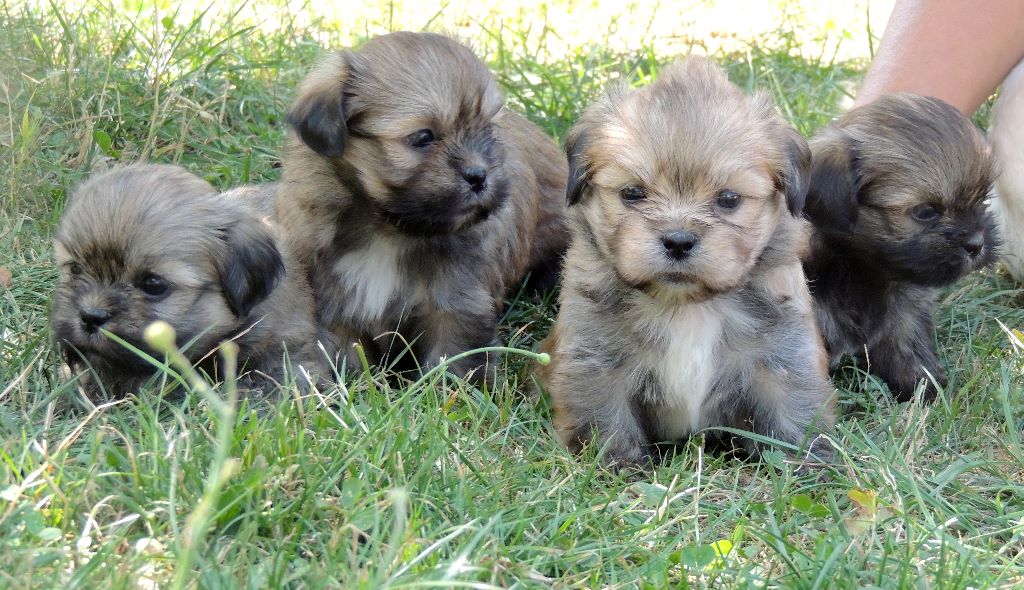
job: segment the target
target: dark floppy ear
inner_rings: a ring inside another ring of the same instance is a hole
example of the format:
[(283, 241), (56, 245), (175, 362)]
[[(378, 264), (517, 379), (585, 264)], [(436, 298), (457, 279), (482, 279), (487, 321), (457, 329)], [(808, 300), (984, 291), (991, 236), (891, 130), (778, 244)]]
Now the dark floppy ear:
[(805, 139), (795, 129), (787, 128), (785, 160), (782, 167), (780, 189), (784, 193), (788, 209), (793, 216), (799, 216), (804, 208), (808, 190), (808, 178), (811, 168), (811, 152)]
[(217, 261), (224, 296), (232, 312), (238, 317), (244, 317), (258, 304), (267, 298), (285, 274), (284, 263), (270, 231), (263, 223), (251, 218), (225, 229), (224, 240), (227, 246), (224, 254)]
[(586, 149), (588, 141), (586, 134), (581, 128), (574, 128), (567, 137), (565, 149), (568, 159), (569, 171), (567, 185), (567, 201), (570, 206), (579, 202), (590, 183), (592, 175), (590, 164), (584, 159), (583, 153)]
[(301, 84), (296, 98), (286, 116), (288, 122), (296, 131), (303, 142), (318, 154), (329, 157), (339, 157), (343, 152), (348, 138), (347, 119), (344, 102), (344, 89), (349, 73), (349, 61), (344, 53), (335, 53), (315, 67)]
[(805, 211), (808, 218), (818, 227), (836, 232), (851, 233), (858, 218), (858, 197), (860, 189), (860, 175), (856, 167), (856, 156), (852, 142), (845, 137), (839, 136), (815, 143), (812, 153), (812, 159)]

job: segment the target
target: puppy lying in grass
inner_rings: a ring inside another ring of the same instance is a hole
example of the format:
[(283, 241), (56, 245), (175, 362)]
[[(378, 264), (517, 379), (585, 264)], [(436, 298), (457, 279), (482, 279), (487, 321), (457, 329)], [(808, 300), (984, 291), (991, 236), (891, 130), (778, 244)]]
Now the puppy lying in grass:
[(805, 141), (777, 114), (768, 95), (745, 96), (718, 67), (703, 59), (691, 58), (663, 69), (657, 82), (632, 92), (617, 88), (588, 108), (569, 136), (571, 237), (556, 325), (544, 345), (552, 362), (541, 370), (542, 384), (552, 397), (556, 431), (563, 442), (575, 452), (593, 438), (609, 464), (620, 465), (648, 462), (654, 443), (679, 440), (708, 427), (728, 427), (752, 431), (798, 447), (812, 441), (810, 452), (821, 460), (831, 455), (827, 441), (815, 435), (829, 430), (833, 421), (833, 394), (799, 257), (806, 245), (805, 222), (800, 218), (809, 153)]
[(296, 262), (280, 249), (266, 210), (271, 201), (244, 198), (246, 191), (220, 194), (208, 183), (178, 166), (139, 165), (117, 168), (94, 177), (75, 190), (61, 218), (54, 240), (55, 258), (61, 274), (52, 299), (51, 324), (56, 342), (72, 369), (82, 374), (82, 384), (90, 397), (119, 397), (134, 392), (157, 372), (157, 368), (114, 338), (161, 360), (144, 342), (143, 332), (153, 321), (164, 320), (174, 328), (186, 356), (214, 379), (222, 375), (215, 349), (224, 340), (233, 339), (240, 348), (239, 361), (249, 386), (271, 387), (289, 371), (302, 378), (308, 375), (330, 375), (317, 341), (322, 337), (314, 320), (312, 295)]

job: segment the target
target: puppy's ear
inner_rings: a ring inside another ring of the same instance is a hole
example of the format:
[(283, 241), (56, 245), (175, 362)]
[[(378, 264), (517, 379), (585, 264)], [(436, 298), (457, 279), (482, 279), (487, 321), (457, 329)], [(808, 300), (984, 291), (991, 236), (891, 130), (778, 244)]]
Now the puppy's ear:
[(851, 140), (842, 136), (834, 136), (818, 144), (813, 152), (805, 212), (807, 216), (815, 225), (828, 230), (845, 233), (851, 233), (857, 221), (860, 186), (860, 175), (857, 169), (856, 156)]
[(799, 216), (804, 207), (808, 191), (808, 178), (811, 168), (811, 152), (805, 139), (794, 129), (787, 127), (785, 140), (786, 144), (785, 159), (781, 168), (780, 189), (784, 193), (788, 209), (793, 216)]
[(248, 218), (226, 229), (223, 238), (226, 243), (224, 254), (218, 257), (217, 262), (224, 297), (233, 313), (238, 317), (244, 317), (258, 304), (267, 298), (286, 273), (282, 257), (268, 228), (260, 222), (252, 218)]
[(314, 151), (326, 157), (338, 157), (343, 153), (348, 137), (347, 120), (344, 101), (344, 89), (349, 73), (349, 61), (344, 53), (337, 53), (330, 56), (313, 70), (300, 85), (297, 97), (287, 113), (287, 121), (296, 131), (304, 143)]
[(570, 206), (578, 203), (589, 186), (592, 176), (592, 171), (589, 163), (584, 160), (583, 153), (587, 147), (588, 140), (585, 131), (578, 127), (573, 129), (567, 138), (565, 147), (568, 160), (569, 169), (567, 187), (567, 201)]

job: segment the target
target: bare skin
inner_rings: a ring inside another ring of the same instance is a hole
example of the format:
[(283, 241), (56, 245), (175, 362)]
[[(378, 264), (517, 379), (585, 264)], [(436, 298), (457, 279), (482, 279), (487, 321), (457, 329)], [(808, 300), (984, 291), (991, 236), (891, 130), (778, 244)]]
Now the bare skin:
[(1019, 0), (990, 0), (980, 3), (957, 0), (897, 0), (891, 14), (873, 62), (853, 106), (863, 105), (884, 94), (896, 92), (911, 92), (942, 99), (969, 116), (990, 96), (1014, 66), (1024, 59), (1024, 3)]

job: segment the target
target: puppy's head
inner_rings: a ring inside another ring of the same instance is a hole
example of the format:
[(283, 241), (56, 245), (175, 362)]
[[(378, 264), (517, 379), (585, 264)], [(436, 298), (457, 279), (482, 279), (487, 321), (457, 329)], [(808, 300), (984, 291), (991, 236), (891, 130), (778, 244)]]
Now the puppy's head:
[(686, 298), (702, 299), (740, 286), (770, 240), (782, 216), (800, 213), (805, 195), (803, 177), (810, 160), (806, 143), (776, 112), (769, 97), (761, 93), (750, 98), (729, 82), (723, 70), (703, 58), (691, 58), (663, 69), (657, 83), (631, 92), (618, 88), (589, 108), (570, 134), (567, 144), (570, 166), (568, 199), (577, 209), (577, 219), (592, 242), (626, 283), (644, 289), (653, 288)]
[(81, 354), (92, 363), (117, 367), (127, 373), (151, 372), (149, 365), (103, 334), (106, 330), (148, 352), (141, 335), (146, 327), (155, 320), (166, 320), (177, 330), (179, 347), (189, 345), (185, 353), (194, 360), (210, 350), (271, 292), (284, 273), (283, 263), (269, 230), (235, 201), (219, 199), (214, 187), (179, 167), (150, 165), (119, 168), (89, 180), (75, 191), (62, 217), (54, 239), (55, 257), (61, 275), (53, 297), (51, 321), (56, 341), (63, 346), (73, 365)]
[(946, 284), (994, 259), (994, 226), (985, 203), (994, 176), (992, 155), (980, 131), (955, 108), (937, 99), (903, 94), (886, 96), (846, 114), (812, 141), (813, 161), (806, 213), (818, 229), (842, 245), (843, 249), (892, 279), (933, 286)]
[(336, 53), (317, 66), (303, 82), (287, 118), (304, 144), (323, 157), (339, 160), (354, 170), (355, 189), (379, 215), (402, 231), (413, 234), (432, 235), (459, 232), (487, 218), (505, 203), (506, 187), (502, 148), (496, 136), (495, 119), (505, 103), (489, 70), (468, 48), (447, 37), (426, 33), (399, 32), (373, 38), (357, 51)]

